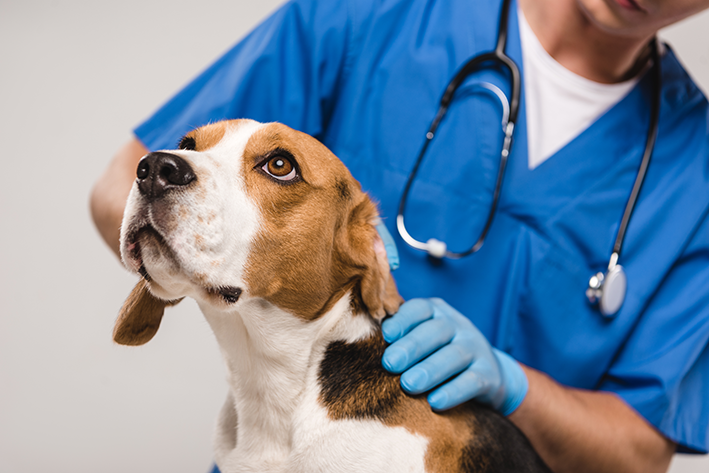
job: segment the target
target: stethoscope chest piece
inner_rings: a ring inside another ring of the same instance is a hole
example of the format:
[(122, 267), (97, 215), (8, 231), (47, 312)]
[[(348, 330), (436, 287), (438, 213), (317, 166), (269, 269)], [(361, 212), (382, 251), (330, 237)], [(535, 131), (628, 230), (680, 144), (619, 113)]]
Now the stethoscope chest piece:
[(605, 274), (600, 272), (590, 278), (589, 286), (586, 292), (587, 299), (593, 304), (598, 304), (599, 310), (603, 316), (610, 319), (616, 315), (623, 303), (625, 298), (627, 287), (627, 278), (622, 266), (614, 263), (612, 258), (612, 262), (608, 270)]

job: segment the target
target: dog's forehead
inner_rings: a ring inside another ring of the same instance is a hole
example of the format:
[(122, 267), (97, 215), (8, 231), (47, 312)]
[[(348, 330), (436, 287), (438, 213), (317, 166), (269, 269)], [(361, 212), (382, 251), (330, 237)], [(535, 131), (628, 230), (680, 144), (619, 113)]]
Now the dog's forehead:
[(229, 163), (236, 163), (243, 154), (246, 146), (250, 138), (263, 124), (250, 120), (229, 120), (206, 125), (192, 131), (183, 137), (179, 145), (181, 149), (205, 153), (218, 162)]
[[(179, 146), (182, 149), (191, 150), (199, 152), (212, 151), (239, 147), (239, 141), (247, 141), (250, 135), (263, 124), (250, 120), (245, 120), (234, 120), (222, 121), (202, 126), (186, 134), (182, 139)], [(241, 144), (242, 149), (245, 144)]]
[(226, 160), (243, 157), (246, 165), (255, 165), (263, 157), (276, 150), (287, 150), (296, 160), (306, 181), (315, 184), (331, 181), (334, 175), (351, 179), (350, 173), (339, 159), (326, 147), (313, 137), (278, 123), (268, 123), (264, 124), (248, 119), (223, 121), (203, 126), (188, 133), (181, 141), (180, 148), (202, 152), (208, 152), (213, 157)]
[(291, 154), (295, 159), (305, 180), (317, 186), (332, 181), (333, 176), (350, 180), (352, 176), (339, 159), (315, 138), (292, 129), (280, 123), (269, 123), (263, 124), (250, 120), (241, 119), (218, 122), (201, 127), (187, 134), (180, 143), (180, 148), (203, 152), (208, 152), (210, 156), (219, 160), (229, 161), (233, 159), (243, 158), (245, 168), (247, 169), (259, 163), (263, 157), (267, 156), (276, 150), (284, 150)]

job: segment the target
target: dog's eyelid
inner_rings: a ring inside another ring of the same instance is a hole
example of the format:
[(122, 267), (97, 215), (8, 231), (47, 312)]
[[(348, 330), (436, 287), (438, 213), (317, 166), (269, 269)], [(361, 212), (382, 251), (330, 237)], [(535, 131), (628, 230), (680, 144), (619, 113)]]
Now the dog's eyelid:
[(278, 147), (268, 152), (261, 155), (256, 158), (256, 167), (260, 167), (271, 159), (275, 157), (280, 156), (287, 159), (299, 170), (299, 166), (297, 161), (291, 152), (283, 148)]

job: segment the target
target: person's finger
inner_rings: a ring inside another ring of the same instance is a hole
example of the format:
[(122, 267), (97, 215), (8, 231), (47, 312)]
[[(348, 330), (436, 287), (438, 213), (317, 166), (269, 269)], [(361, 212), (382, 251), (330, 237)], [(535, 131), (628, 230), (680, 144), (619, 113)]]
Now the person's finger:
[(383, 366), (389, 371), (395, 373), (401, 373), (451, 341), (455, 335), (455, 327), (446, 319), (430, 319), (418, 325), (409, 333), (388, 347), (385, 351), (382, 360)]
[(454, 342), (444, 346), (419, 363), (403, 373), (401, 377), (401, 384), (405, 391), (411, 394), (417, 394), (431, 390), (453, 376), (458, 374), (467, 368), (473, 360), (473, 353), (460, 344)]
[(456, 406), (474, 398), (483, 393), (487, 392), (489, 386), (489, 382), (485, 377), (470, 369), (464, 371), (450, 381), (434, 391), (428, 397), (428, 401), (432, 408), (439, 411), (446, 410)]
[(433, 309), (430, 303), (425, 299), (413, 299), (404, 303), (399, 309), (399, 311), (390, 318), (386, 319), (382, 324), (382, 331), (385, 341), (389, 343), (393, 343), (408, 333), (415, 327), (421, 323), (433, 317)]
[(428, 300), (434, 311), (438, 316), (450, 317), (453, 320), (460, 324), (462, 328), (476, 335), (482, 336), (481, 332), (478, 329), (470, 320), (442, 299), (438, 298), (432, 298)]

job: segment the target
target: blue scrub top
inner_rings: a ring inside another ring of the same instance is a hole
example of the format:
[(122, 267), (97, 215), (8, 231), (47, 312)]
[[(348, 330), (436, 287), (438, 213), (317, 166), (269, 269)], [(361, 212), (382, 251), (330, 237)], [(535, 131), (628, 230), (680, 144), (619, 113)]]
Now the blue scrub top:
[[(400, 249), (401, 265), (395, 276), (404, 298), (440, 296), (471, 319), (495, 346), (568, 386), (615, 392), (683, 450), (708, 452), (709, 402), (709, 139), (706, 100), (688, 76), (670, 49), (662, 60), (663, 80), (659, 136), (646, 181), (628, 230), (620, 262), (628, 275), (628, 294), (616, 318), (605, 320), (584, 296), (590, 275), (606, 268), (620, 220), (642, 156), (648, 126), (651, 83), (647, 76), (619, 103), (564, 148), (534, 170), (528, 169), (524, 93), (512, 152), (495, 220), (482, 250), (468, 258), (436, 264), (401, 241), (394, 226), (400, 195), (447, 82), (469, 57), (495, 47), (500, 0), (350, 0), (298, 0), (286, 4), (134, 131), (149, 150), (174, 148), (182, 134), (202, 124), (226, 118), (250, 118), (261, 121), (278, 121), (317, 137), (337, 154), (380, 205), (381, 212)], [(453, 250), (465, 250), (475, 242), (490, 205), (502, 141), (499, 102), (473, 85), (482, 78), (509, 90), (504, 73), (490, 69), (469, 80), (459, 92), (428, 153), (409, 196), (406, 219), (409, 232), (421, 241), (433, 237), (446, 241)], [(523, 71), (515, 2), (510, 11), (508, 53)]]

